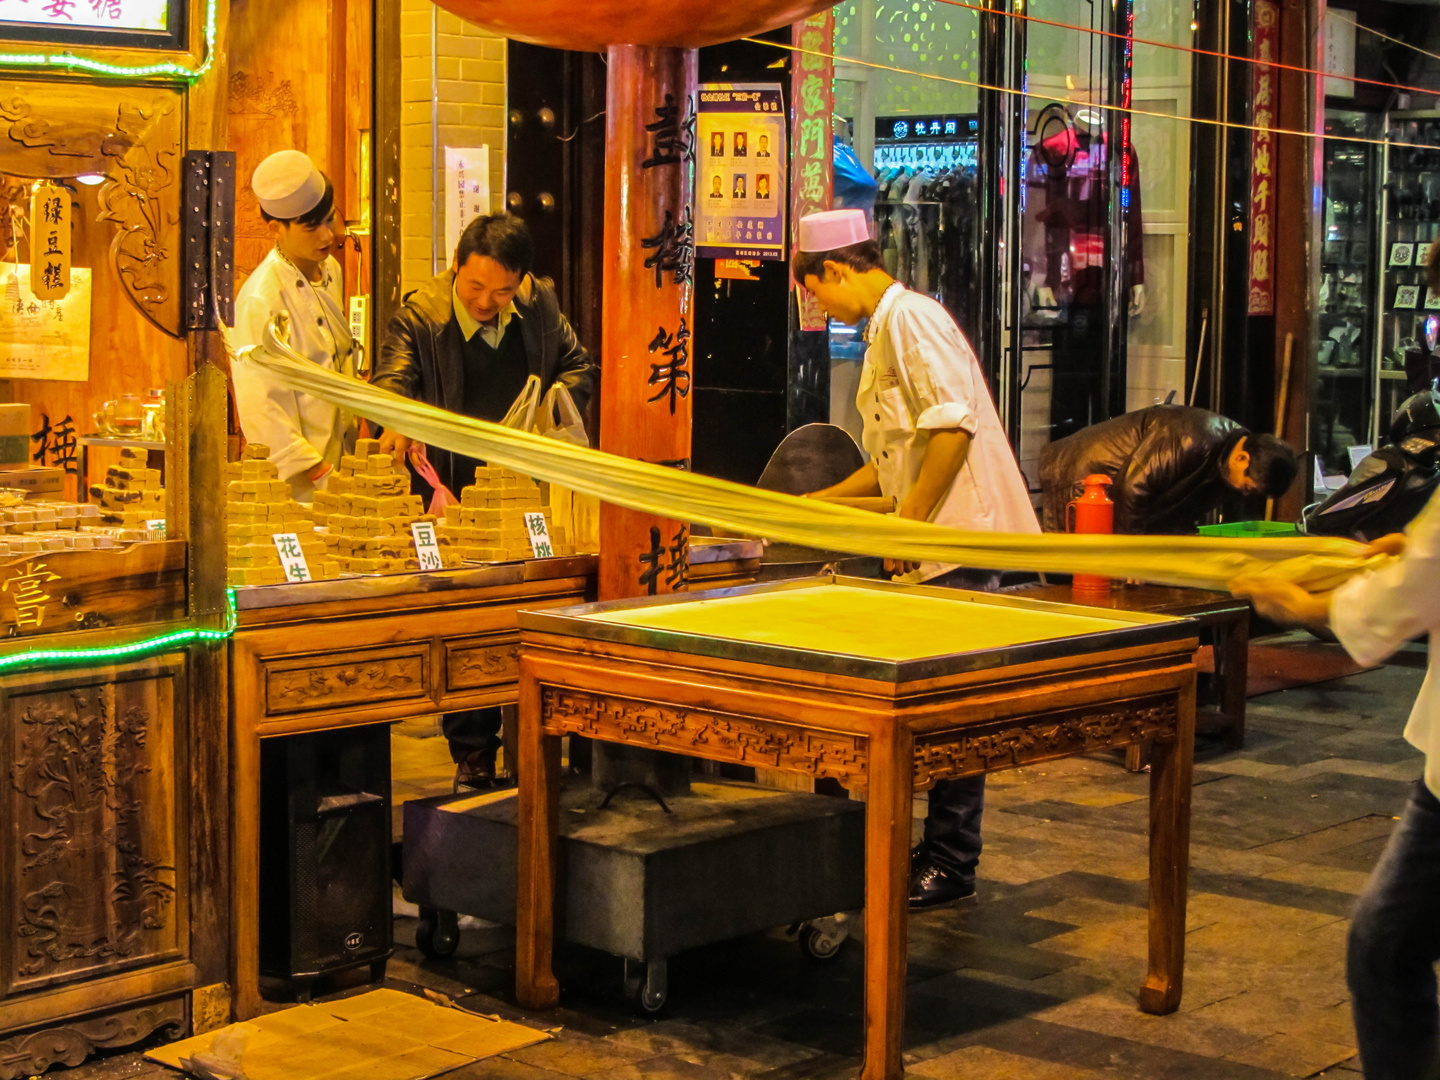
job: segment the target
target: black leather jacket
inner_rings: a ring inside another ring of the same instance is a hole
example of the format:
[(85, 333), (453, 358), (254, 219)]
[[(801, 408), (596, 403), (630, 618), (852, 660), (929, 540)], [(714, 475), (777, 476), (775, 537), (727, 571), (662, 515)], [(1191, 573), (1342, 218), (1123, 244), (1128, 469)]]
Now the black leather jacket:
[[(408, 295), (388, 324), (370, 382), (402, 395), (458, 413), (463, 412), (463, 337), (454, 317), (452, 301), (454, 273), (447, 270)], [(554, 286), (548, 279), (526, 275), (514, 299), (530, 371), (540, 378), (542, 396), (557, 381), (568, 387), (576, 406), (583, 412), (594, 389), (598, 368), (561, 312)], [(427, 454), (438, 475), (456, 495), (470, 480), (455, 476), (450, 452), (432, 447)]]
[(1049, 444), (1041, 451), (1040, 474), (1043, 496), (1043, 528), (1047, 531), (1064, 531), (1067, 504), (1082, 494), (1084, 477), (1097, 473), (1111, 476), (1110, 498), (1115, 502), (1114, 532), (1134, 534), (1192, 534), (1203, 516), (1220, 505), (1230, 490), (1222, 472), (1232, 450), (1247, 431), (1234, 421), (1202, 409), (1177, 405), (1157, 405), (1104, 421)]

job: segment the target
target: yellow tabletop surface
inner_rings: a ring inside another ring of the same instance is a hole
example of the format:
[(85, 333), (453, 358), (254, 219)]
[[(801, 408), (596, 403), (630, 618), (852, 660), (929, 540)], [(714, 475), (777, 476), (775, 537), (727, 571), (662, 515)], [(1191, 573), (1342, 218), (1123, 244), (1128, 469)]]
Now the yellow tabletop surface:
[(904, 590), (817, 584), (814, 588), (780, 590), (588, 614), (586, 619), (703, 636), (894, 661), (950, 655), (1134, 627), (1135, 622), (1036, 609), (968, 598), (931, 596)]

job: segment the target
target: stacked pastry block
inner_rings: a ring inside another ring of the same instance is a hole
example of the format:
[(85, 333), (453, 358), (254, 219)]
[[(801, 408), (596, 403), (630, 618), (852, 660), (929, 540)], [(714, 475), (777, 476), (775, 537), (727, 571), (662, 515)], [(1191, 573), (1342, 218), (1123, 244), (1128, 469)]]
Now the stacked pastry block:
[[(411, 526), (422, 522), (435, 523), (436, 518), (425, 513), (421, 496), (409, 494), (410, 478), (407, 469), (396, 467), (392, 455), (380, 454), (377, 440), (360, 439), (353, 454), (342, 457), (340, 466), (322, 491), (316, 492), (313, 505), (317, 520), (325, 526), (328, 551), (344, 572), (381, 573), (420, 569)], [(461, 557), (450, 550), (445, 539), (438, 537), (442, 567), (458, 566)]]
[(316, 533), (310, 509), (292, 499), (290, 484), (279, 478), (276, 466), (268, 460), (269, 448), (261, 444), (247, 445), (242, 460), (226, 465), (227, 491), (226, 512), (228, 583), (234, 587), (281, 584), (289, 579), (273, 537), (277, 534), (295, 533), (305, 560), (309, 580), (338, 577), (341, 569), (335, 559), (328, 557), (325, 539)]
[(540, 487), (530, 478), (500, 467), (482, 466), (475, 469), (475, 485), (462, 488), (459, 505), (447, 507), (440, 533), (463, 558), (472, 561), (505, 561), (529, 559), (534, 556), (529, 532), (525, 519), (526, 514), (540, 513), (544, 516), (554, 555), (572, 554), (566, 538), (556, 533), (549, 508), (544, 505)]
[[(100, 514), (99, 525), (143, 532), (147, 530), (147, 522), (165, 518), (165, 495), (159, 471), (146, 467), (146, 459), (139, 450), (127, 447), (121, 450), (121, 465), (108, 468), (104, 482), (89, 488), (89, 496), (99, 507)], [(137, 538), (148, 539), (148, 533)]]
[(34, 555), (50, 551), (110, 549), (134, 541), (150, 539), (152, 535), (147, 530), (100, 527), (101, 509), (97, 504), (21, 500), (0, 508), (0, 558)]

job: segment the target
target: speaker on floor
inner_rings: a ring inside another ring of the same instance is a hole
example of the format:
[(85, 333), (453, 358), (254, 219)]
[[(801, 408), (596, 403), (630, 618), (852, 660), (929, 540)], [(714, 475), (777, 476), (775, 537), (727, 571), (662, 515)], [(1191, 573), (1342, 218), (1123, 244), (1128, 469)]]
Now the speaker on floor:
[(264, 739), (261, 749), (260, 955), (262, 976), (290, 981), (299, 1000), (308, 1000), (314, 980), (342, 970), (368, 964), (376, 981), (381, 980), (392, 945), (390, 766), (390, 726), (379, 724)]

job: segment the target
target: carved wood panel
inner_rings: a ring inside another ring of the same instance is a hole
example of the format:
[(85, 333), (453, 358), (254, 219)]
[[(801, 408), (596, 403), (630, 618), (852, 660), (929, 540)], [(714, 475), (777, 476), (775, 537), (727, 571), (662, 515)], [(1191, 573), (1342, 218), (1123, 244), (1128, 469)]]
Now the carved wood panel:
[(25, 1034), (0, 1042), (0, 1080), (13, 1080), (42, 1073), (54, 1065), (77, 1066), (98, 1049), (126, 1046), (138, 1041), (163, 1028), (172, 1039), (183, 1035), (186, 1025), (185, 1006), (182, 998), (151, 1003), (139, 1009), (124, 1009)]
[(30, 681), (6, 692), (1, 713), (8, 732), (8, 811), (13, 827), (4, 904), (9, 930), (2, 935), (5, 992), (14, 993), (177, 957), (188, 945), (188, 894), (176, 894), (186, 879), (184, 842), (177, 811), (189, 785), (183, 741), (177, 741), (177, 712), (186, 700), (175, 669), (152, 669), (139, 675)]
[(1174, 694), (1038, 715), (1020, 720), (1012, 718), (967, 727), (961, 731), (916, 737), (914, 786), (926, 789), (941, 779), (1014, 766), (1055, 757), (1129, 745), (1145, 738), (1174, 738), (1178, 717), (1178, 701)]
[(265, 715), (272, 716), (431, 697), (430, 644), (425, 642), (398, 647), (355, 651), (265, 664)]
[(549, 735), (572, 733), (600, 739), (690, 754), (712, 760), (796, 771), (843, 780), (863, 778), (867, 755), (867, 740), (860, 736), (808, 730), (795, 726), (727, 713), (710, 712), (547, 685), (542, 688), (541, 722)]
[(180, 335), (179, 259), (180, 237), (179, 167), (183, 150), (183, 94), (177, 90), (153, 87), (15, 83), (0, 88), (0, 172), (21, 176), (69, 178), (87, 174), (107, 177), (101, 191), (102, 219), (115, 225), (110, 259), (129, 299), (152, 324), (171, 335)]
[(446, 656), (446, 690), (450, 693), (500, 684), (514, 683), (518, 677), (520, 645), (518, 635), (505, 634), (445, 642)]

